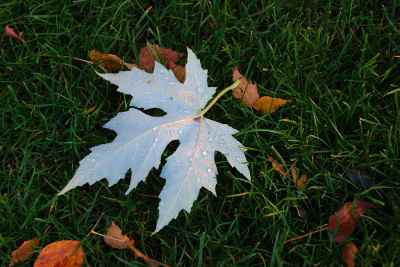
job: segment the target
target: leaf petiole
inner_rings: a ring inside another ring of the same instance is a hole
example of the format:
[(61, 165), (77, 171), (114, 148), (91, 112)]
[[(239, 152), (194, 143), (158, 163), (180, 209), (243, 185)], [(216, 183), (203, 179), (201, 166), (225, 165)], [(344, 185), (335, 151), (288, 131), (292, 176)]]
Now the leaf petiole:
[(237, 87), (240, 83), (240, 80), (236, 80), (234, 83), (229, 86), (225, 88), (214, 98), (212, 100), (199, 114), (195, 116), (195, 118), (202, 117), (211, 109), (211, 107), (215, 105), (216, 103), (223, 95)]

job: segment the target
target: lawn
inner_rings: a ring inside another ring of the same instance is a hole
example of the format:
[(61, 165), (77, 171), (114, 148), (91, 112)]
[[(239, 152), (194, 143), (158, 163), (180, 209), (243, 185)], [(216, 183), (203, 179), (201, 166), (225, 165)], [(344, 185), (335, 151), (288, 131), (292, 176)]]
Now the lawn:
[[(341, 245), (335, 244), (333, 232), (323, 231), (285, 245), (285, 240), (314, 231), (328, 222), (329, 217), (346, 202), (359, 199), (372, 203), (376, 208), (367, 210), (350, 239), (359, 247), (356, 266), (400, 266), (400, 193), (400, 58), (394, 57), (400, 54), (400, 1), (317, 0), (265, 1), (113, 1), (8, 0), (0, 4), (0, 26), (10, 25), (24, 33), (25, 45), (2, 35), (0, 44), (0, 266), (7, 266), (11, 252), (24, 240), (39, 237), (42, 245), (58, 240), (69, 239), (81, 240), (85, 250), (87, 266), (146, 266), (127, 251), (114, 250), (106, 246), (101, 237), (88, 234), (92, 228), (103, 234), (113, 220), (129, 235), (136, 239), (138, 248), (150, 256), (174, 266), (341, 266)], [(97, 69), (73, 58), (87, 59), (89, 50), (94, 49), (119, 55), (129, 62), (135, 61), (147, 41), (184, 52), (190, 47), (208, 70), (210, 84), (221, 89), (232, 83), (231, 70), (237, 65), (242, 73), (257, 84), (261, 94), (285, 98), (292, 101), (271, 115), (257, 113), (226, 94), (209, 113), (208, 117), (238, 129), (237, 139), (248, 148), (246, 153), (252, 177), (252, 183), (245, 183), (242, 176), (230, 166), (220, 153), (215, 157), (219, 171), (216, 197), (206, 190), (202, 190), (190, 213), (182, 212), (178, 218), (156, 234), (152, 235), (157, 218), (158, 195), (164, 184), (157, 169), (129, 195), (124, 195), (130, 181), (126, 178), (109, 189), (104, 180), (93, 185), (77, 188), (60, 197), (55, 196), (72, 177), (81, 159), (88, 154), (90, 147), (111, 141), (116, 134), (100, 127), (119, 112), (127, 110), (130, 98), (117, 92), (116, 87), (104, 81), (95, 74)], [(307, 174), (309, 181), (304, 189), (298, 190), (289, 178), (277, 174), (267, 160), (269, 154), (288, 168), (294, 159), (301, 172)], [(23, 265), (31, 267), (33, 260)]]

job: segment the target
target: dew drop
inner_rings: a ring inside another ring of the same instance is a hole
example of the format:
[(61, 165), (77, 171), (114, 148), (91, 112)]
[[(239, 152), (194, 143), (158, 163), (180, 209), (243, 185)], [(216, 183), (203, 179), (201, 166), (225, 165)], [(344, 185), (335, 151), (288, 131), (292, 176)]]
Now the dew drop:
[(202, 154), (202, 155), (206, 156), (207, 155), (207, 151), (203, 151)]
[(156, 138), (155, 137), (154, 142), (158, 142), (158, 138)]
[(209, 168), (207, 170), (208, 173), (211, 173), (212, 170)]

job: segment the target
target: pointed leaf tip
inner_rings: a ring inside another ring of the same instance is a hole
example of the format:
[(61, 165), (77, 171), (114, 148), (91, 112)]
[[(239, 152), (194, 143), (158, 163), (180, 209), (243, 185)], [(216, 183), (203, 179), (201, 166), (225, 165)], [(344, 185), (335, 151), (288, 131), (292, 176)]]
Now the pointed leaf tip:
[(125, 249), (129, 247), (134, 245), (134, 240), (123, 234), (122, 235), (122, 231), (118, 225), (113, 222), (112, 223), (108, 229), (106, 235), (104, 236), (104, 240), (106, 244), (113, 248), (120, 249)]

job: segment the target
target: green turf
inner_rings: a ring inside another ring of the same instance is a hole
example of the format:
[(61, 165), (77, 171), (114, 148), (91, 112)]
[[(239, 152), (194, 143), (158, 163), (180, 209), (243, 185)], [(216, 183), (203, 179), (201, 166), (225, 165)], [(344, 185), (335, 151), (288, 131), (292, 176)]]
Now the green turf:
[[(400, 167), (400, 90), (388, 93), (400, 87), (400, 60), (392, 57), (400, 52), (400, 1), (315, 0), (303, 1), (153, 1), (148, 3), (136, 1), (110, 1), (10, 0), (0, 3), (0, 26), (10, 24), (23, 33), (28, 43), (23, 45), (2, 36), (0, 41), (0, 266), (6, 266), (11, 251), (24, 240), (38, 236), (43, 244), (62, 239), (81, 239), (86, 252), (87, 266), (145, 266), (128, 252), (109, 249), (100, 238), (87, 234), (97, 221), (96, 231), (104, 232), (113, 219), (129, 234), (136, 238), (138, 247), (152, 257), (175, 266), (340, 266), (340, 248), (326, 231), (284, 246), (286, 239), (309, 232), (328, 222), (328, 218), (345, 202), (358, 198), (374, 203), (378, 208), (367, 212), (351, 238), (360, 248), (358, 263), (364, 266), (400, 266), (400, 208), (399, 203)], [(73, 56), (86, 59), (88, 51), (93, 48), (118, 54), (127, 61), (134, 61), (147, 40), (182, 52), (189, 45), (209, 71), (210, 84), (223, 88), (231, 83), (231, 68), (236, 65), (248, 77), (258, 83), (261, 93), (291, 99), (291, 103), (272, 115), (260, 115), (225, 95), (207, 116), (240, 130), (237, 138), (249, 148), (247, 155), (253, 180), (251, 184), (243, 182), (241, 176), (228, 165), (224, 157), (217, 155), (218, 177), (217, 198), (203, 189), (190, 214), (183, 213), (156, 235), (151, 235), (156, 223), (158, 195), (164, 183), (157, 170), (152, 171), (148, 180), (127, 196), (123, 195), (128, 185), (127, 178), (109, 189), (105, 181), (76, 189), (61, 197), (54, 196), (70, 179), (90, 147), (110, 141), (116, 135), (100, 127), (120, 111), (126, 110), (129, 98), (116, 92), (116, 88), (97, 77), (92, 66), (73, 60)], [(275, 173), (266, 159), (269, 154), (289, 167), (291, 160), (297, 160), (301, 171), (308, 174), (310, 182), (304, 190), (297, 190), (290, 180)], [(374, 185), (366, 189), (346, 175), (348, 169), (362, 170)], [(87, 115), (87, 110), (94, 106), (95, 110)]]

